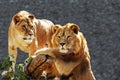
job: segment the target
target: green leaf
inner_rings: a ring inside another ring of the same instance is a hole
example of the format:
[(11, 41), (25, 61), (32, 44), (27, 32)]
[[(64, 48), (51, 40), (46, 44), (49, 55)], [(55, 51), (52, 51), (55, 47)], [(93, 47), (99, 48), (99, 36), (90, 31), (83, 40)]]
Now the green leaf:
[[(25, 73), (23, 69), (24, 65), (25, 64), (16, 64), (16, 70), (17, 68), (16, 72), (9, 72), (7, 73), (3, 76), (2, 77), (6, 79), (6, 78), (9, 79), (12, 77), (16, 78), (14, 79), (17, 80), (35, 80), (35, 79), (29, 76)], [(11, 64), (15, 62), (14, 61), (10, 61), (10, 57), (14, 58), (14, 55), (12, 55), (5, 57), (5, 59), (4, 60), (0, 62), (0, 70), (2, 70), (2, 71), (7, 69), (13, 65)], [(29, 63), (32, 59), (32, 57), (29, 57), (28, 60)], [(43, 78), (42, 80), (44, 80)]]

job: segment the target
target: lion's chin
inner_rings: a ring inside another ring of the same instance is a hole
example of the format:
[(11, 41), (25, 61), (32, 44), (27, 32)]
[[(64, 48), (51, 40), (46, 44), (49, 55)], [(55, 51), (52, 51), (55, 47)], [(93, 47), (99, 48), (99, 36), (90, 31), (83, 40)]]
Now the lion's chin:
[(58, 48), (61, 53), (66, 54), (68, 52), (68, 48), (67, 50), (65, 46), (59, 46)]
[(66, 52), (67, 54), (68, 50), (64, 48), (60, 48), (60, 52), (65, 54)]
[(68, 50), (62, 50), (61, 48), (60, 52), (65, 54), (68, 53)]
[(32, 42), (32, 38), (31, 40), (24, 40), (25, 42), (30, 43)]

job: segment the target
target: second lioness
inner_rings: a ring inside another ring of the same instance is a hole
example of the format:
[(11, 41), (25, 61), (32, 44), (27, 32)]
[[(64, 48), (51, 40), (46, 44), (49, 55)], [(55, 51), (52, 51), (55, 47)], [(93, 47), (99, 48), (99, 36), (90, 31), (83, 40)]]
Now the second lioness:
[[(9, 55), (13, 55), (15, 57), (10, 59), (16, 62), (17, 54), (18, 54), (17, 49), (18, 48), (19, 48), (23, 51), (30, 54), (29, 55), (29, 56), (33, 55), (33, 54), (36, 50), (41, 48), (45, 46), (50, 47), (51, 43), (50, 41), (52, 33), (51, 31), (51, 27), (55, 25), (50, 21), (45, 19), (36, 19), (34, 15), (26, 11), (21, 11), (19, 12), (13, 16), (12, 20), (9, 27), (8, 34), (8, 47)], [(14, 71), (14, 68), (15, 64), (13, 63), (11, 68), (10, 71)]]

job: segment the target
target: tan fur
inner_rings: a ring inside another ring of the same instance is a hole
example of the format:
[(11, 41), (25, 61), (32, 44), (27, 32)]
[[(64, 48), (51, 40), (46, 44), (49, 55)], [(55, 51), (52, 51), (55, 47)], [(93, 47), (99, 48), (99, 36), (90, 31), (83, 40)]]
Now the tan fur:
[(95, 80), (95, 78), (92, 72), (90, 62), (90, 57), (88, 49), (87, 43), (85, 38), (81, 32), (79, 32), (79, 26), (73, 23), (69, 23), (64, 26), (58, 25), (54, 26), (52, 30), (54, 33), (52, 37), (52, 48), (54, 49), (49, 49), (49, 48), (44, 50), (40, 50), (35, 53), (42, 54), (46, 54), (53, 57), (56, 60), (54, 61), (57, 69), (61, 77), (62, 75), (69, 76), (71, 74), (72, 74), (69, 78), (69, 80)]
[[(16, 62), (17, 52), (17, 48), (19, 48), (23, 51), (30, 54), (29, 55), (29, 56), (33, 55), (36, 50), (44, 47), (45, 46), (49, 47), (51, 46), (51, 42), (50, 41), (52, 33), (51, 28), (54, 24), (50, 21), (45, 19), (36, 19), (34, 15), (26, 11), (21, 11), (19, 12), (15, 15), (13, 17), (9, 27), (8, 34), (8, 43), (9, 55), (13, 54), (14, 56), (15, 57), (10, 59), (13, 60)], [(13, 71), (14, 69), (14, 63), (12, 69)]]

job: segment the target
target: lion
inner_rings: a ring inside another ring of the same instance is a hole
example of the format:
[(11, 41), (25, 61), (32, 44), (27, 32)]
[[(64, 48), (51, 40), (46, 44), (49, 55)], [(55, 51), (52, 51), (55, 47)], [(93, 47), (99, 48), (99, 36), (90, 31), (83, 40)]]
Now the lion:
[(11, 69), (8, 71), (13, 71), (15, 70), (14, 66), (15, 67), (16, 60), (18, 52), (17, 53), (17, 48), (21, 49), (24, 52), (29, 54), (29, 56), (32, 56), (36, 50), (44, 47), (49, 47), (51, 46), (51, 42), (52, 28), (54, 26), (53, 22), (49, 21), (51, 20), (43, 19), (36, 19), (34, 15), (32, 13), (25, 11), (21, 11), (19, 12), (13, 16), (12, 20), (9, 27), (8, 34), (8, 51), (9, 55), (13, 55), (14, 57), (15, 58), (11, 58), (9, 59), (15, 62), (14, 64), (13, 62)]
[(68, 79), (71, 80), (95, 80), (95, 78), (92, 71), (90, 61), (90, 57), (88, 48), (86, 39), (85, 38), (82, 32), (79, 31), (79, 29), (80, 29), (78, 25), (73, 23), (67, 23), (67, 24), (63, 26), (59, 25), (54, 25), (56, 26), (52, 28), (53, 33), (54, 33), (51, 40), (52, 46), (52, 48), (48, 48), (42, 49), (36, 51), (35, 54), (40, 55), (38, 54), (42, 55), (40, 54), (48, 55), (54, 58), (54, 63), (57, 70), (59, 74), (61, 80), (63, 80), (64, 75), (65, 76), (68, 76)]

